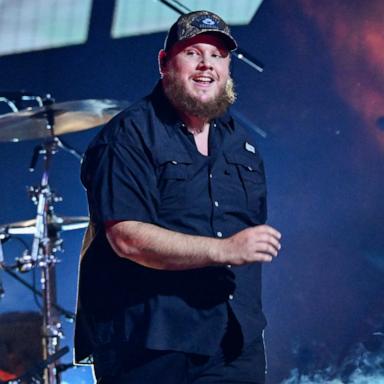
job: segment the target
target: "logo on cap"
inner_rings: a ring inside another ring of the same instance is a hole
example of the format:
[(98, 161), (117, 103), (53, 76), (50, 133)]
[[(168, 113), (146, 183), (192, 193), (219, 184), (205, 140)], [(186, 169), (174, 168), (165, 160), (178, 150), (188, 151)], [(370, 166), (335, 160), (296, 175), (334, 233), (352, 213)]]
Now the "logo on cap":
[(202, 15), (200, 16), (195, 18), (190, 24), (200, 29), (220, 29), (220, 26), (218, 20), (216, 20), (206, 15)]
[(215, 21), (210, 18), (206, 18), (200, 22), (204, 23), (202, 24), (211, 25), (209, 26), (215, 25)]

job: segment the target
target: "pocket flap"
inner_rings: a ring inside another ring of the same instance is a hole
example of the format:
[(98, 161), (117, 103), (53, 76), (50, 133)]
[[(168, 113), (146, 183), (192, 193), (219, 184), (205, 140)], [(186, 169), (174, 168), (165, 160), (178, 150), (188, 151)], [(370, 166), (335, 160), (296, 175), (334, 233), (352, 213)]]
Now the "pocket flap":
[(155, 160), (158, 166), (165, 165), (163, 164), (170, 163), (174, 165), (181, 164), (192, 164), (192, 160), (190, 156), (187, 152), (185, 152), (174, 150), (170, 150), (166, 148), (163, 148), (161, 152), (160, 150), (156, 155), (156, 160)]
[(246, 152), (242, 153), (236, 152), (230, 152), (228, 153), (224, 153), (224, 157), (228, 163), (238, 166), (242, 177), (253, 182), (258, 182), (263, 181), (264, 177), (263, 165), (261, 160), (257, 155)]

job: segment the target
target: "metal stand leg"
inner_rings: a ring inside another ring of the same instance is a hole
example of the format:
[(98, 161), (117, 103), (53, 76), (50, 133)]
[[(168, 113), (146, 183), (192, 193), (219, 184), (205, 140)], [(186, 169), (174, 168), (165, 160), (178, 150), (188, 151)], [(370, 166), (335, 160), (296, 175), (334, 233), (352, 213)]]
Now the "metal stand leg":
[[(31, 254), (32, 264), (41, 268), (41, 281), (43, 301), (43, 349), (44, 359), (48, 359), (59, 350), (59, 343), (62, 336), (61, 325), (59, 322), (59, 315), (55, 308), (56, 300), (55, 267), (57, 260), (54, 254), (57, 247), (55, 243), (58, 239), (48, 233), (48, 216), (53, 214), (53, 207), (54, 195), (51, 191), (48, 183), (51, 158), (55, 151), (56, 144), (55, 140), (48, 140), (39, 152), (44, 153), (44, 170), (40, 187), (34, 191), (34, 199), (37, 203), (36, 227)], [(44, 372), (44, 384), (60, 384), (60, 375), (57, 373), (55, 361), (47, 365)]]
[[(44, 301), (43, 306), (43, 343), (44, 359), (47, 359), (58, 351), (59, 347), (59, 343), (62, 336), (60, 323), (54, 309), (54, 305), (56, 301), (55, 282), (55, 274), (54, 265), (48, 265), (42, 268), (42, 275), (41, 280), (43, 297)], [(46, 384), (59, 383), (60, 379), (59, 375), (56, 370), (56, 362), (53, 362), (47, 366), (44, 376), (44, 381)]]

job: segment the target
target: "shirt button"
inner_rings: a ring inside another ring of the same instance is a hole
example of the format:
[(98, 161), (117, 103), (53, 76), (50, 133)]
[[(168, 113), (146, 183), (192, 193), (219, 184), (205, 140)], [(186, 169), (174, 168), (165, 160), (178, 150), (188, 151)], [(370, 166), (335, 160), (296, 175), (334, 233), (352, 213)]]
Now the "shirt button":
[(253, 171), (253, 168), (250, 166), (247, 167), (249, 171)]
[(226, 266), (227, 268), (231, 268), (233, 266), (231, 264), (227, 264)]
[(217, 208), (219, 205), (218, 201), (215, 201), (214, 204)]
[(217, 232), (217, 236), (221, 238), (223, 236), (222, 232), (218, 231), (220, 232)]
[(209, 174), (209, 178), (212, 179), (213, 175), (211, 174)]
[(234, 298), (235, 297), (231, 294), (228, 296), (229, 300), (233, 300)]
[(171, 162), (172, 164), (176, 165), (179, 163), (177, 161), (173, 160)]

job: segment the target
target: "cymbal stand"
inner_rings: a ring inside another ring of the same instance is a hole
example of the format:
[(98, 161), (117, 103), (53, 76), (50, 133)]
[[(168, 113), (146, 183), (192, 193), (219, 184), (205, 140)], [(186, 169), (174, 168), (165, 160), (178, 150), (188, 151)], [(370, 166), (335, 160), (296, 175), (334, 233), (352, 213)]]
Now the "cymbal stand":
[[(31, 268), (37, 265), (41, 270), (41, 282), (43, 302), (43, 347), (44, 359), (48, 359), (58, 351), (60, 340), (63, 336), (60, 323), (58, 320), (58, 313), (54, 306), (56, 300), (55, 277), (55, 265), (59, 261), (54, 254), (60, 246), (58, 243), (58, 237), (48, 233), (48, 217), (53, 214), (53, 203), (59, 200), (51, 190), (49, 183), (49, 175), (52, 157), (57, 152), (57, 143), (53, 133), (54, 123), (54, 116), (47, 107), (47, 128), (52, 134), (43, 144), (36, 147), (30, 168), (33, 170), (36, 164), (38, 155), (41, 154), (44, 156), (44, 163), (42, 176), (40, 186), (36, 188), (31, 188), (32, 199), (37, 206), (36, 221), (35, 232), (32, 245), (31, 255), (25, 259), (26, 264), (29, 264)], [(56, 361), (51, 361), (44, 370), (44, 384), (55, 384), (60, 383), (60, 376), (56, 368)]]
[(23, 91), (14, 92), (6, 91), (0, 91), (0, 102), (6, 103), (10, 109), (14, 112), (18, 112), (22, 106), (23, 102), (30, 101), (35, 101), (39, 107), (43, 107), (44, 101), (42, 97), (35, 95), (29, 92)]

